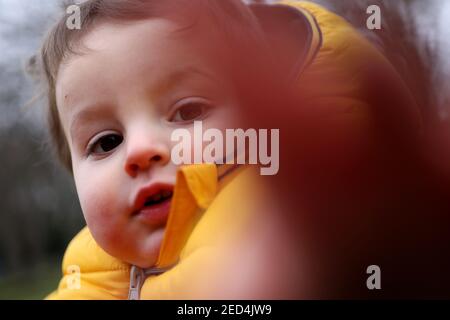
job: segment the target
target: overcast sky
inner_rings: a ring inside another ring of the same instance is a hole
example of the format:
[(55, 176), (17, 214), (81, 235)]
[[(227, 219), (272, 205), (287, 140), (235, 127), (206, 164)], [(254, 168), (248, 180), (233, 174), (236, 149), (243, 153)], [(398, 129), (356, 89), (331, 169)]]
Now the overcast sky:
[(446, 4), (443, 8), (442, 13), (440, 19), (440, 31), (442, 35), (442, 41), (446, 44), (443, 48), (444, 52), (443, 53), (446, 58), (444, 60), (446, 64), (448, 69), (450, 70), (450, 58), (449, 60), (450, 54), (450, 0), (441, 0), (446, 2)]

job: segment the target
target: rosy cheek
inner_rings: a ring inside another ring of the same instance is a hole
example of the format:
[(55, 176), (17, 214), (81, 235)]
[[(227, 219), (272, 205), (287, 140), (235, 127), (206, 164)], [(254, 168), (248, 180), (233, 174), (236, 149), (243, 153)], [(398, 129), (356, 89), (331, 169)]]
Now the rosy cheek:
[(119, 184), (113, 174), (100, 171), (90, 170), (87, 173), (79, 172), (76, 179), (77, 189), (82, 210), (87, 223), (95, 237), (107, 238), (112, 237), (118, 232), (121, 218), (120, 212), (122, 209), (123, 205), (118, 195), (122, 193), (118, 189)]
[(100, 192), (93, 190), (91, 192), (87, 192), (83, 194), (80, 198), (81, 205), (85, 216), (88, 223), (92, 225), (100, 225), (105, 222), (111, 221), (111, 216), (113, 215), (114, 207), (112, 201), (108, 200), (112, 200), (107, 191)]

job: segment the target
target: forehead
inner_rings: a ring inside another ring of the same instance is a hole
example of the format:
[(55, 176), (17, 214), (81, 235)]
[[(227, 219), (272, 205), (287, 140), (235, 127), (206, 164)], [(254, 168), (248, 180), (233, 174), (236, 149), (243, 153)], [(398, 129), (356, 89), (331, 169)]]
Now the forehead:
[(184, 29), (174, 22), (166, 19), (156, 18), (137, 22), (101, 23), (85, 36), (82, 43), (81, 54), (71, 56), (61, 65), (56, 84), (56, 92), (58, 108), (60, 113), (69, 114), (74, 111), (73, 106), (88, 98), (94, 103), (100, 100), (117, 96), (118, 90), (132, 94), (137, 94), (139, 90), (148, 90), (149, 86), (157, 92), (166, 81), (168, 75), (180, 74), (179, 71), (193, 69), (202, 70), (206, 73), (218, 73), (221, 52), (217, 41), (207, 34), (208, 30), (198, 26), (191, 29)]

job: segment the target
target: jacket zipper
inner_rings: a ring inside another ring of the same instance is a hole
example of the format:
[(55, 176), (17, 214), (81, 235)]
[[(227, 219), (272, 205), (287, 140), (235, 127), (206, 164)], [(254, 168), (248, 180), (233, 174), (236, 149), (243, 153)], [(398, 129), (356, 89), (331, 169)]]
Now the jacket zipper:
[(168, 267), (162, 268), (155, 268), (143, 269), (139, 267), (132, 265), (130, 272), (130, 284), (129, 289), (128, 300), (140, 300), (141, 289), (145, 280), (149, 276), (159, 275), (169, 270), (174, 267), (178, 263), (176, 263)]
[(138, 267), (133, 265), (131, 268), (130, 275), (130, 282), (128, 300), (140, 300), (140, 293), (143, 283), (145, 279), (145, 275), (144, 270)]

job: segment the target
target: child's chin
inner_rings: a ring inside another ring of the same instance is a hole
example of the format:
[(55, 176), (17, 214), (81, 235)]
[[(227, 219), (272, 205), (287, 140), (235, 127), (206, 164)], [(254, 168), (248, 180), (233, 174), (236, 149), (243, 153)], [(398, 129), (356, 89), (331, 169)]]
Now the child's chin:
[(143, 240), (145, 244), (145, 246), (141, 248), (142, 252), (139, 253), (139, 259), (133, 264), (141, 268), (148, 268), (153, 267), (156, 265), (164, 237), (164, 233), (165, 229), (162, 228), (152, 232), (147, 239)]

